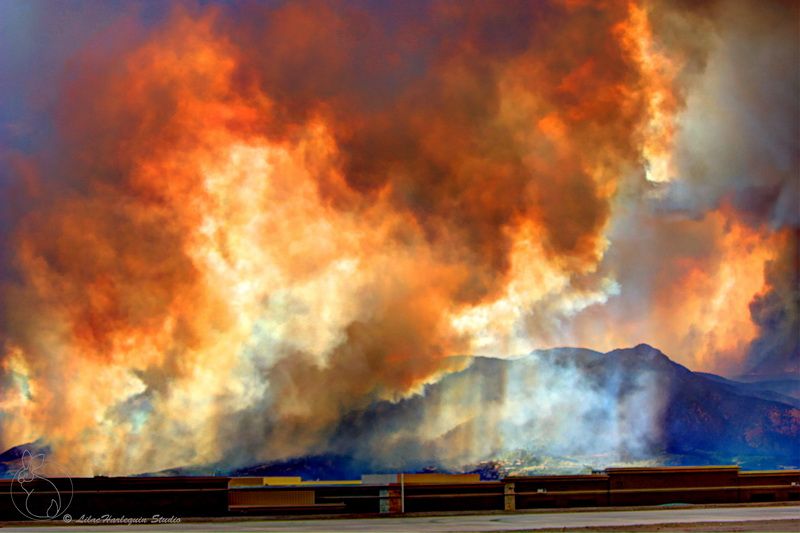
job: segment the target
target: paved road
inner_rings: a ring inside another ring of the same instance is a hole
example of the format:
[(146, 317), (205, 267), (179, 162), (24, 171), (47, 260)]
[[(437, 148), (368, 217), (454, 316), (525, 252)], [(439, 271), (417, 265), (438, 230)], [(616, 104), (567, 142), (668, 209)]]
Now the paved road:
[[(515, 531), (545, 528), (565, 528), (643, 525), (674, 523), (719, 522), (739, 522), (773, 520), (796, 520), (798, 527), (793, 529), (800, 531), (800, 506), (760, 506), (756, 507), (689, 508), (649, 510), (525, 513), (486, 515), (358, 519), (271, 521), (256, 520), (235, 522), (226, 521), (206, 523), (194, 522), (175, 525), (136, 525), (94, 526), (89, 530), (95, 533), (105, 532), (148, 531), (162, 533), (166, 531), (197, 532), (282, 532), (299, 533), (336, 532), (402, 533), (411, 532), (462, 532)], [(74, 517), (71, 526), (56, 527), (52, 525), (34, 528), (8, 528), (3, 531), (47, 532), (66, 531), (73, 533), (82, 529)]]

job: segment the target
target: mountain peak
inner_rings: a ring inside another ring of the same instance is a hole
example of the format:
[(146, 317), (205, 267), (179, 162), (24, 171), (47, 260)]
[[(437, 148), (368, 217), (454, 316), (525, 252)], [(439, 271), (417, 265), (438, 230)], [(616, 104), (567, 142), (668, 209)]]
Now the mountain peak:
[(660, 350), (646, 343), (642, 343), (630, 348), (621, 348), (610, 351), (605, 355), (613, 355), (617, 356), (624, 355), (631, 356), (648, 361), (663, 360), (673, 362), (670, 358)]
[(661, 353), (660, 350), (659, 350), (648, 344), (645, 343), (641, 343), (632, 348), (634, 351), (641, 352), (646, 352), (655, 351)]

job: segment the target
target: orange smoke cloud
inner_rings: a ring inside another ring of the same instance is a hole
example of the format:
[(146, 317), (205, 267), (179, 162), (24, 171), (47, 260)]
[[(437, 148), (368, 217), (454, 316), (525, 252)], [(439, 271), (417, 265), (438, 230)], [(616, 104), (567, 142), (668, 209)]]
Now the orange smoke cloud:
[(629, 1), (628, 8), (629, 14), (627, 20), (615, 28), (623, 47), (634, 60), (641, 72), (648, 118), (642, 135), (641, 155), (644, 159), (647, 180), (658, 182), (670, 181), (676, 174), (671, 155), (674, 149), (675, 119), (680, 106), (675, 84), (676, 78), (680, 70), (677, 58), (672, 58), (656, 44), (646, 8)]
[[(613, 306), (593, 307), (576, 321), (574, 330), (569, 333), (581, 343), (595, 346), (602, 350), (630, 344), (636, 338), (650, 339), (676, 360), (694, 369), (726, 373), (733, 372), (740, 368), (758, 331), (750, 316), (749, 305), (766, 287), (764, 266), (778, 254), (787, 236), (753, 228), (737, 220), (737, 214), (729, 209), (711, 212), (702, 219), (665, 221), (655, 217), (641, 220), (639, 230), (641, 237), (620, 245), (626, 250), (620, 260), (638, 264), (620, 267), (619, 275), (629, 278), (646, 276), (651, 289), (640, 301), (626, 301), (624, 284), (622, 301)], [(642, 247), (645, 242), (671, 243), (663, 250), (643, 253)], [(636, 294), (627, 297), (635, 300)]]
[[(564, 320), (596, 314), (627, 282), (607, 264), (616, 214), (644, 160), (654, 182), (671, 177), (677, 62), (656, 46), (645, 8), (626, 2), (543, 5), (433, 4), (420, 13), (400, 11), (410, 22), (388, 25), (395, 13), (318, 3), (173, 13), (138, 46), (118, 57), (76, 60), (58, 112), (56, 158), (54, 189), (25, 199), (26, 209), (14, 229), (15, 280), (4, 281), (3, 374), (8, 385), (0, 394), (2, 444), (13, 445), (45, 435), (64, 462), (83, 472), (130, 473), (194, 463), (278, 458), (316, 450), (342, 414), (378, 399), (397, 399), (465, 363), (455, 355), (483, 352), (501, 355), (532, 349), (556, 338), (541, 316)], [(650, 315), (613, 324), (603, 334), (578, 326), (569, 338), (595, 347), (648, 341), (708, 369), (721, 360), (739, 359), (757, 331), (745, 310), (764, 286), (763, 268), (778, 237), (739, 222), (734, 209), (680, 225), (715, 246), (716, 262), (678, 256), (655, 284)]]
[(712, 213), (707, 224), (716, 235), (717, 248), (713, 262), (688, 259), (677, 263), (682, 275), (662, 285), (654, 306), (653, 320), (658, 323), (669, 325), (671, 333), (653, 331), (653, 338), (670, 353), (689, 354), (684, 360), (693, 367), (725, 372), (737, 368), (742, 361), (750, 344), (757, 335), (757, 330), (750, 317), (749, 304), (764, 288), (764, 264), (773, 258), (781, 238), (777, 235), (765, 234), (718, 213)]

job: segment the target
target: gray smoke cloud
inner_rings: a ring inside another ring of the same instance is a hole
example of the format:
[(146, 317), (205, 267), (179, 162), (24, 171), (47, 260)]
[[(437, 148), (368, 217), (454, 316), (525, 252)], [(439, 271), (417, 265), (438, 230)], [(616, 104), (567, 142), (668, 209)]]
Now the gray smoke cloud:
[(685, 210), (697, 216), (727, 202), (743, 215), (751, 226), (785, 232), (777, 258), (765, 265), (766, 291), (754, 299), (750, 306), (752, 320), (760, 328), (739, 371), (772, 375), (788, 372), (796, 375), (800, 372), (799, 265), (797, 257), (798, 229), (800, 225), (800, 62), (800, 8), (797, 2), (719, 2), (713, 9), (709, 31), (703, 33), (707, 47), (702, 70), (689, 78), (686, 90), (686, 108), (681, 117), (676, 153), (679, 177), (666, 191), (662, 207), (672, 210)]
[(344, 419), (326, 450), (365, 459), (382, 468), (418, 468), (431, 460), (446, 468), (459, 469), (466, 465), (497, 458), (511, 459), (516, 455), (539, 458), (547, 469), (580, 468), (580, 464), (598, 467), (623, 463), (656, 461), (662, 450), (662, 423), (668, 395), (663, 355), (646, 345), (608, 355), (582, 349), (556, 349), (536, 352), (513, 360), (476, 358), (465, 371), (447, 376), (418, 395), (393, 405), (378, 405), (370, 410)]

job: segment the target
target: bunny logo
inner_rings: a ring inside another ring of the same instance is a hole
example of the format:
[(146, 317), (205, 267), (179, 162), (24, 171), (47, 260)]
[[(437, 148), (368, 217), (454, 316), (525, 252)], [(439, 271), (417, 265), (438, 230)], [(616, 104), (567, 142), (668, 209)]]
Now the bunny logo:
[(32, 455), (29, 450), (24, 450), (21, 459), (21, 467), (12, 480), (10, 491), (12, 502), (17, 510), (26, 517), (32, 520), (51, 520), (63, 515), (71, 503), (73, 494), (73, 487), (71, 478), (62, 472), (58, 466), (52, 463), (48, 463), (48, 468), (50, 472), (56, 471), (59, 475), (50, 479), (42, 474), (45, 464), (45, 454)]

